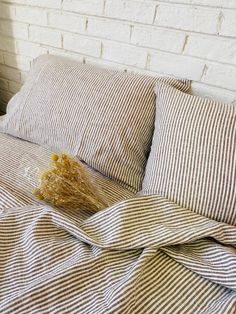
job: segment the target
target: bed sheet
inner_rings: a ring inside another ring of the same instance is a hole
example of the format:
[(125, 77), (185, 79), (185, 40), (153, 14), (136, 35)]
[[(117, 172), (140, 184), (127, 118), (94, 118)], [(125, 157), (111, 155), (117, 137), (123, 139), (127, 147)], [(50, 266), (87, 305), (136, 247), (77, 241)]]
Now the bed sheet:
[(90, 169), (95, 182), (103, 191), (111, 205), (107, 208), (95, 214), (83, 211), (73, 212), (58, 209), (35, 200), (31, 194), (33, 174), (28, 166), (30, 161), (41, 166), (46, 165), (51, 152), (41, 147), (7, 135), (0, 134), (0, 313), (113, 313), (153, 313), (183, 313), (190, 314), (203, 313), (236, 314), (236, 227), (211, 220), (183, 208), (157, 195), (137, 197), (117, 184)]
[[(38, 182), (39, 173), (49, 167), (51, 151), (36, 144), (26, 141), (4, 134), (0, 134), (0, 186), (1, 190), (0, 209), (4, 207), (9, 201), (11, 199), (12, 204), (32, 204), (38, 204), (32, 194), (33, 188), (37, 186)], [(110, 205), (127, 198), (134, 196), (134, 194), (123, 187), (119, 184), (104, 176), (90, 167), (85, 165), (85, 167), (88, 171), (93, 182)]]

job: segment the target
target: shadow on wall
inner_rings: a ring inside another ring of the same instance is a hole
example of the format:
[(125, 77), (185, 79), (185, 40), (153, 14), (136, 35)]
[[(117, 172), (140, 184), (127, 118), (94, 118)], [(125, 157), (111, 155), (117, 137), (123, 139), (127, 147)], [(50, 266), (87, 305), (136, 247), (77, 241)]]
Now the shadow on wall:
[(15, 13), (15, 7), (12, 5), (4, 3), (0, 0), (0, 114), (4, 113), (6, 109), (6, 105), (11, 98), (21, 87), (26, 69), (26, 65), (24, 65), (24, 61), (17, 57), (17, 40), (27, 39), (28, 33), (28, 26), (22, 23), (17, 23), (14, 21)]

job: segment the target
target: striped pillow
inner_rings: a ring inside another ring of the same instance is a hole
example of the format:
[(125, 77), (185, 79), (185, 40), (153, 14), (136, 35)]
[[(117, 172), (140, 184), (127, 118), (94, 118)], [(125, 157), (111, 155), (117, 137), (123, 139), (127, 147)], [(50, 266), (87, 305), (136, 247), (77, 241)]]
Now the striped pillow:
[(150, 148), (154, 126), (155, 112), (155, 100), (154, 85), (159, 80), (166, 81), (182, 90), (187, 90), (189, 86), (188, 82), (165, 78), (150, 77), (142, 75), (126, 73), (87, 65), (60, 57), (46, 55), (40, 57), (32, 69), (25, 84), (22, 89), (9, 103), (6, 115), (0, 123), (0, 131), (11, 134), (54, 150), (61, 150), (77, 156), (91, 166), (107, 176), (118, 181), (133, 191), (140, 190), (147, 158)]
[(147, 165), (141, 194), (159, 194), (197, 213), (218, 221), (236, 225), (236, 195), (235, 191), (236, 175), (236, 157), (235, 153), (236, 125), (235, 105), (221, 103), (207, 99), (183, 93), (168, 85), (158, 83), (156, 87), (156, 115), (155, 128), (151, 150)]

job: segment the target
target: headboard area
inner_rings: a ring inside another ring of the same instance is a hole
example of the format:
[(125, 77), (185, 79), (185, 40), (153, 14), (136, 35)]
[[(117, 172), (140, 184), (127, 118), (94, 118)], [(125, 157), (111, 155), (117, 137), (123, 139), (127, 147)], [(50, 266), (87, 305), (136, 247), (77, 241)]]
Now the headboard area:
[(236, 102), (236, 0), (165, 0), (161, 1), (153, 0), (1, 0), (0, 5), (0, 111), (5, 109), (6, 103), (20, 88), (25, 79), (34, 59), (44, 53), (65, 55), (85, 63), (90, 63), (122, 70), (147, 73), (153, 75), (158, 74), (169, 75), (193, 80), (191, 92), (226, 102)]

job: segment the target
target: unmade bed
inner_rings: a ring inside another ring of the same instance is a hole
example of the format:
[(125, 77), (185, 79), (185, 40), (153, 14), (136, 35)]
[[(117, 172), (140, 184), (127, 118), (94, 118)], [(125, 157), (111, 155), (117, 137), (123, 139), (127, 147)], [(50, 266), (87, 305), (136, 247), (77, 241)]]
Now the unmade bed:
[[(51, 132), (52, 145), (45, 135), (46, 129), (35, 139), (36, 132), (31, 128), (34, 123), (41, 123), (43, 119), (32, 122), (33, 116), (29, 119), (32, 101), (29, 91), (25, 88), (19, 93), (25, 93), (24, 107), (28, 113), (16, 108), (15, 102), (19, 102), (19, 95), (10, 103), (6, 117), (0, 119), (0, 313), (7, 313), (123, 313), (145, 313), (227, 314), (236, 314), (236, 235), (234, 197), (228, 188), (228, 207), (232, 207), (226, 214), (220, 214), (215, 210), (204, 212), (210, 203), (204, 204), (204, 210), (194, 210), (200, 205), (201, 197), (191, 202), (191, 211), (181, 197), (175, 202), (175, 195), (170, 193), (163, 182), (157, 184), (156, 179), (152, 192), (150, 185), (154, 179), (149, 180), (150, 176), (161, 170), (153, 169), (148, 160), (145, 173), (140, 174), (137, 167), (131, 172), (140, 176), (143, 182), (142, 189), (129, 173), (127, 177), (121, 171), (110, 173), (113, 167), (104, 168), (94, 159), (103, 149), (96, 149), (96, 153), (89, 154), (87, 149), (82, 149), (79, 156), (86, 164), (93, 181), (102, 192), (110, 206), (94, 214), (81, 208), (75, 211), (60, 209), (35, 199), (31, 191), (36, 183), (35, 171), (47, 166), (51, 152), (57, 150), (58, 138), (56, 133)], [(169, 124), (163, 123), (150, 132), (153, 140), (142, 142), (152, 146), (152, 151), (144, 154), (147, 159), (153, 158), (155, 149), (164, 149), (161, 144), (155, 145), (156, 130)], [(73, 154), (73, 138), (69, 136), (71, 131), (67, 129), (64, 142), (66, 146), (61, 148)], [(167, 89), (167, 99), (170, 99), (172, 90), (169, 84), (161, 83), (159, 89)], [(154, 158), (164, 158), (171, 164), (171, 156), (163, 154)], [(83, 134), (83, 141), (91, 139), (91, 133)], [(129, 154), (123, 167), (129, 166), (129, 158), (134, 157)], [(162, 193), (153, 190), (162, 183)], [(21, 124), (13, 120), (21, 113)], [(170, 168), (167, 172), (166, 182), (171, 175)], [(121, 143), (123, 148), (118, 152), (123, 154), (126, 146)], [(163, 111), (161, 117), (171, 117)], [(37, 71), (37, 83), (39, 87), (39, 75)], [(128, 137), (130, 142), (132, 133), (130, 130)], [(116, 151), (111, 145), (113, 157)], [(175, 94), (184, 104), (183, 98)], [(171, 192), (175, 190), (173, 180)], [(39, 108), (41, 99), (37, 98)], [(137, 155), (142, 157), (137, 148)], [(169, 133), (163, 131), (164, 137)], [(185, 153), (185, 147), (180, 153)]]

